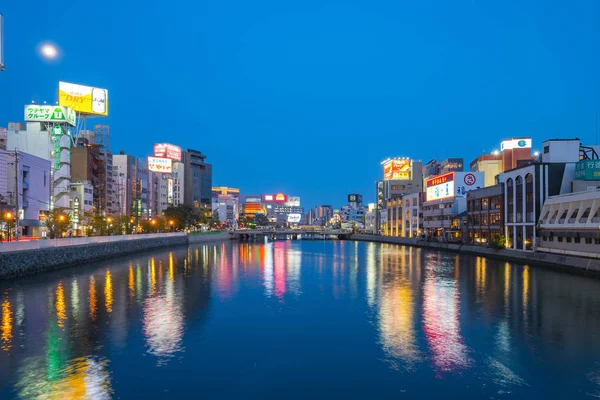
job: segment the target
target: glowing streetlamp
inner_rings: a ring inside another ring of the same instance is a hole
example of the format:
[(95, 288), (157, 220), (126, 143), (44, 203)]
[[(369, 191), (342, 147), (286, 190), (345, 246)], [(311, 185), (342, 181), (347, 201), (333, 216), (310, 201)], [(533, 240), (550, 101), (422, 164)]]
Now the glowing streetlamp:
[(65, 216), (64, 215), (60, 215), (59, 217), (59, 221), (63, 222), (65, 220)]

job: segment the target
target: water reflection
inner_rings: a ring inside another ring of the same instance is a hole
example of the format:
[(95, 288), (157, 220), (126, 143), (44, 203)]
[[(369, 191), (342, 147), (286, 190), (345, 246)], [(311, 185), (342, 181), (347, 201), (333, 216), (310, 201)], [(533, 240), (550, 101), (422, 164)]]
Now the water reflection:
[[(415, 384), (426, 398), (443, 397), (448, 390), (461, 388), (467, 397), (486, 398), (509, 394), (516, 398), (540, 398), (540, 390), (558, 398), (572, 398), (582, 394), (597, 396), (600, 391), (600, 343), (600, 281), (488, 259), (373, 243), (280, 241), (260, 243), (219, 243), (152, 253), (0, 283), (0, 398), (151, 398), (160, 392), (171, 398), (191, 397), (178, 383), (182, 371), (209, 382), (266, 393), (273, 388), (265, 383), (292, 376), (309, 383), (325, 377), (345, 397), (355, 396), (347, 382), (359, 382), (373, 389), (372, 398), (391, 397)], [(123, 392), (134, 368), (146, 381), (133, 393)], [(270, 379), (253, 379), (254, 372)], [(547, 376), (562, 376), (561, 380), (548, 380)], [(245, 397), (229, 393), (220, 397)], [(205, 397), (221, 396), (212, 392)]]

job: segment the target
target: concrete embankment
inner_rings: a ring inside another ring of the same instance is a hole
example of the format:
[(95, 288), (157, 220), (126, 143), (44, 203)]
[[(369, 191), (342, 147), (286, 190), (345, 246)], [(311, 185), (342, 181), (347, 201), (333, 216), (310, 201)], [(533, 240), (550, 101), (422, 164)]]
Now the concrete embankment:
[(395, 244), (426, 248), (434, 250), (450, 251), (460, 253), (470, 254), (482, 256), (530, 265), (537, 265), (546, 267), (557, 268), (578, 273), (600, 275), (600, 260), (539, 252), (528, 252), (479, 246), (450, 243), (426, 242), (411, 238), (390, 237), (369, 235), (353, 234), (349, 239), (354, 240)]
[(132, 235), (46, 240), (14, 243), (7, 243), (0, 245), (0, 279), (2, 279), (71, 266), (84, 265), (89, 262), (121, 256), (156, 249), (183, 246), (190, 244), (228, 240), (230, 236), (226, 233), (188, 236), (184, 233)]

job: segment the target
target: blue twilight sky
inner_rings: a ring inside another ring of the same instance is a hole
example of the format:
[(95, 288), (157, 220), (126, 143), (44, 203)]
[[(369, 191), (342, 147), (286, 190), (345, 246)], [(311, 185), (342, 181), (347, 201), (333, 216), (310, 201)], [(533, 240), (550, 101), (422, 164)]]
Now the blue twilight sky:
[[(482, 151), (497, 148), (502, 137), (531, 135), (537, 148), (546, 138), (578, 136), (588, 143), (595, 141), (595, 118), (600, 109), (600, 1), (513, 0), (509, 1), (294, 1), (89, 1), (28, 1), (1, 1), (0, 12), (5, 16), (5, 72), (0, 73), (0, 127), (23, 118), (23, 105), (31, 101), (56, 100), (58, 79), (109, 89), (110, 117), (104, 121), (112, 126), (112, 151), (149, 156), (153, 143), (166, 141), (204, 152), (213, 166), (215, 185), (239, 186), (244, 193), (281, 192), (300, 195), (305, 208), (319, 203), (341, 205), (350, 191), (364, 194), (366, 200), (374, 201), (374, 181), (382, 175), (380, 162), (388, 156), (407, 156), (425, 161), (435, 157), (463, 156), (467, 164)], [(59, 44), (63, 54), (60, 61), (49, 64), (38, 57), (35, 46), (47, 39)]]

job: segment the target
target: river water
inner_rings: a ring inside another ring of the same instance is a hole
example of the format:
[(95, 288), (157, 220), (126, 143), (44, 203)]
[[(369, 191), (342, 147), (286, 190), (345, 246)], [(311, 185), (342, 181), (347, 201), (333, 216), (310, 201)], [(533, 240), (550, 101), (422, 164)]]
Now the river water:
[(366, 399), (515, 398), (567, 399), (600, 397), (600, 280), (483, 258), (393, 245), (344, 241), (280, 241), (272, 243), (220, 243), (146, 253), (0, 283), (0, 398), (112, 399), (199, 398), (321, 399), (352, 398)]

